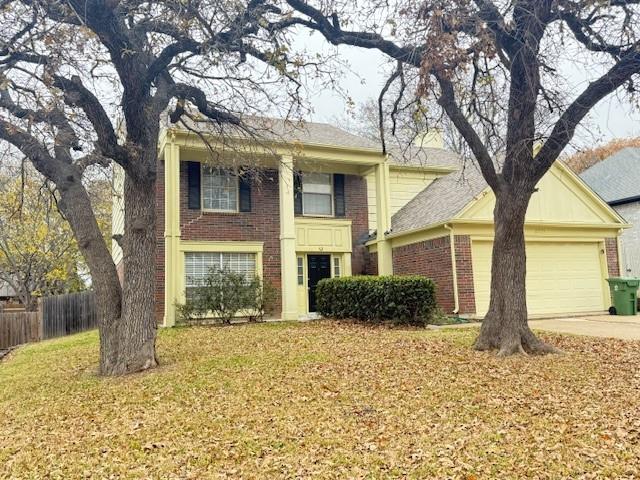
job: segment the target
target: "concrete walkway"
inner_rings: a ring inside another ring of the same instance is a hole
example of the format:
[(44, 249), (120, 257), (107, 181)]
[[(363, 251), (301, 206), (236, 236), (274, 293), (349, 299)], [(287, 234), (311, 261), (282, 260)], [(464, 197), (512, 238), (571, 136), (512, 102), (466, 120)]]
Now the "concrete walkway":
[[(632, 316), (591, 315), (579, 317), (568, 317), (549, 319), (530, 319), (529, 324), (532, 329), (553, 332), (596, 337), (611, 338), (615, 338), (627, 340), (640, 340), (640, 315)], [(430, 327), (435, 329), (462, 328), (479, 327), (480, 324), (476, 322), (453, 325), (434, 326)]]
[(532, 329), (586, 336), (616, 338), (628, 340), (640, 340), (640, 316), (620, 316), (600, 315), (598, 316), (591, 316), (567, 318), (550, 319), (530, 320), (529, 324)]

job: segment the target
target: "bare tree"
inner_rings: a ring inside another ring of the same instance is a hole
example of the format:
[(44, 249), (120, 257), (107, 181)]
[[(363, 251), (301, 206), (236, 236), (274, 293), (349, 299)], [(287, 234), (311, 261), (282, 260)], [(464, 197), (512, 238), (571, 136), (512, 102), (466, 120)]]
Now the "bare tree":
[[(434, 96), (465, 140), (496, 198), (494, 213), (495, 235), (493, 250), (490, 306), (475, 344), (477, 350), (497, 349), (501, 355), (554, 352), (554, 348), (538, 339), (528, 327), (525, 282), (526, 275), (524, 225), (526, 211), (537, 184), (571, 140), (579, 124), (598, 102), (613, 92), (625, 89), (633, 94), (640, 69), (640, 14), (637, 0), (598, 1), (546, 0), (429, 0), (416, 4), (409, 2), (369, 2), (355, 13), (349, 2), (306, 2), (302, 0), (286, 0), (293, 12), (281, 22), (320, 32), (334, 45), (344, 44), (381, 51), (403, 68), (418, 69), (421, 81), (416, 93), (420, 96)], [(562, 65), (580, 59), (582, 68), (592, 66), (587, 85), (577, 85), (571, 75), (563, 76)], [(534, 154), (534, 142), (540, 142), (542, 147)], [(506, 125), (504, 133), (495, 126)], [(482, 138), (491, 138), (489, 146)]]
[[(288, 39), (274, 21), (281, 14), (278, 7), (263, 0), (230, 3), (222, 0), (167, 0), (156, 2), (129, 0), (4, 0), (0, 1), (0, 138), (16, 146), (58, 190), (60, 208), (70, 223), (90, 270), (98, 300), (101, 339), (100, 372), (109, 376), (147, 369), (156, 365), (155, 272), (156, 243), (155, 186), (158, 164), (157, 155), (161, 115), (170, 108), (170, 120), (177, 123), (186, 115), (209, 122), (208, 130), (223, 133), (227, 125), (249, 134), (250, 130), (242, 125), (243, 114), (270, 111), (286, 116), (302, 112), (301, 91), (305, 90), (301, 73), (322, 71), (322, 61), (307, 62), (288, 47)], [(82, 178), (87, 165), (107, 164), (112, 160), (124, 169), (125, 234), (120, 241), (124, 254), (124, 281), (121, 289), (114, 265), (101, 235)], [(119, 135), (114, 119), (123, 120), (123, 135)]]

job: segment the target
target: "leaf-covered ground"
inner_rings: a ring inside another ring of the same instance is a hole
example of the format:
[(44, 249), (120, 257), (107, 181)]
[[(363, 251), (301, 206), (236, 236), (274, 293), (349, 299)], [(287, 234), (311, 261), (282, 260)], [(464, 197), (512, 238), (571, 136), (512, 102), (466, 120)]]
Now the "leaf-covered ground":
[(469, 349), (476, 330), (425, 331), (359, 327), (320, 322), (161, 330), (157, 347), (163, 365), (155, 371), (117, 379), (96, 378), (97, 336), (94, 332), (20, 348), (0, 364), (0, 478), (194, 478), (456, 478), (467, 479), (520, 478), (637, 478), (640, 474), (640, 343), (558, 336), (548, 338), (568, 353), (561, 356), (501, 359)]

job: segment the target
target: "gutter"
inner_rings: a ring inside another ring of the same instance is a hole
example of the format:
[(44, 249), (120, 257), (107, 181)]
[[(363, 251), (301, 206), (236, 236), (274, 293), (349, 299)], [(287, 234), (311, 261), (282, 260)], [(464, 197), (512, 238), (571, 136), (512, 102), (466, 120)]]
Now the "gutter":
[(450, 243), (450, 247), (452, 270), (453, 287), (454, 299), (454, 309), (452, 313), (457, 315), (459, 312), (459, 294), (458, 289), (457, 268), (455, 252), (455, 241), (453, 229), (449, 223), (444, 223), (444, 228), (449, 231)]
[(636, 196), (627, 197), (610, 201), (607, 203), (612, 207), (613, 207), (626, 204), (635, 202), (640, 201), (640, 195), (636, 195)]

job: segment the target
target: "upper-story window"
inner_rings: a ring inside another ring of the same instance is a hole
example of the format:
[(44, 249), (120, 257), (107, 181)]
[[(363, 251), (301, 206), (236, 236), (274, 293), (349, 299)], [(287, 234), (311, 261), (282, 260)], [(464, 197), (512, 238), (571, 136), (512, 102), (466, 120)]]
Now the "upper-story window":
[(302, 202), (303, 214), (308, 215), (333, 216), (333, 188), (332, 175), (324, 173), (303, 173), (302, 178)]
[(202, 208), (205, 210), (238, 212), (238, 177), (234, 171), (207, 166), (202, 166)]

